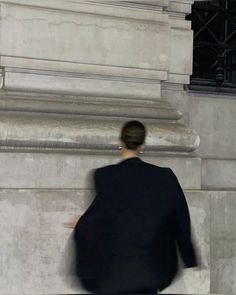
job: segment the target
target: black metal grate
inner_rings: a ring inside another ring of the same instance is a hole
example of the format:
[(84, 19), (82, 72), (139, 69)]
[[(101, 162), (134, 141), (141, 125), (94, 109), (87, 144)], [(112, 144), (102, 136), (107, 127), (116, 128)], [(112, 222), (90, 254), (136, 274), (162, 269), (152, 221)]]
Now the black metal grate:
[(215, 1), (195, 2), (192, 8), (192, 13), (185, 18), (192, 21), (192, 28), (194, 32), (193, 70), (193, 74), (191, 78), (191, 84), (204, 85), (211, 85), (219, 87), (236, 87), (236, 0), (219, 0)]

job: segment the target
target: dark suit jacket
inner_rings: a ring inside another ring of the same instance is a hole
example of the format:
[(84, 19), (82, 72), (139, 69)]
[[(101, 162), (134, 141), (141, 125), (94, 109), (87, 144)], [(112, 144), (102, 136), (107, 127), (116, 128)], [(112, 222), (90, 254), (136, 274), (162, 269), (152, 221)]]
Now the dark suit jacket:
[(137, 157), (133, 157), (121, 161), (117, 164), (105, 166), (95, 170), (94, 177), (97, 193), (96, 197), (87, 210), (80, 219), (75, 228), (74, 235), (77, 248), (77, 272), (86, 289), (96, 293), (122, 291), (148, 287), (154, 287), (162, 290), (168, 286), (176, 275), (178, 269), (177, 246), (181, 255), (185, 267), (197, 266), (196, 254), (191, 237), (191, 225), (188, 207), (183, 191), (173, 171), (169, 168), (161, 167), (148, 163)]

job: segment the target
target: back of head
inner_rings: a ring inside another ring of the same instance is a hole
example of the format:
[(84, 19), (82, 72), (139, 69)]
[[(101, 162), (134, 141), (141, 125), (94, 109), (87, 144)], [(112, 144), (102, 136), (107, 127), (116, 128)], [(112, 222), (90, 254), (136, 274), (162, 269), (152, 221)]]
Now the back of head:
[(136, 150), (138, 146), (139, 146), (144, 143), (146, 134), (146, 129), (145, 127), (141, 122), (136, 120), (132, 120), (125, 123), (122, 128), (121, 133), (120, 139), (125, 143), (127, 149), (134, 150)]

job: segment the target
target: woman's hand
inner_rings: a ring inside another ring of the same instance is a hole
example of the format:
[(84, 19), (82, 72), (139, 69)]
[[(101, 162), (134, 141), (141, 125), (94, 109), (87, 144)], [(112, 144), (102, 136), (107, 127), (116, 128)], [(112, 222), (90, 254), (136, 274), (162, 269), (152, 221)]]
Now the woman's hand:
[(68, 222), (64, 223), (64, 227), (68, 228), (72, 228), (74, 229), (78, 221), (81, 216), (79, 215), (74, 215)]

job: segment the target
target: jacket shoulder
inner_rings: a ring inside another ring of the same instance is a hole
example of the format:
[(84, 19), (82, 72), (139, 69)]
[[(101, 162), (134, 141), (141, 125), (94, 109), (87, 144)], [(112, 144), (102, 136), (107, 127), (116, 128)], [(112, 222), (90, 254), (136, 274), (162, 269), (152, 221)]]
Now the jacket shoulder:
[[(155, 173), (159, 173), (168, 178), (174, 180), (176, 177), (175, 173), (173, 171), (170, 167), (163, 166), (159, 166), (142, 160), (141, 165), (145, 170), (153, 171)], [(114, 171), (119, 168), (119, 164), (109, 164), (95, 169), (95, 174), (98, 175), (106, 175), (113, 172)]]
[(107, 165), (100, 167), (99, 167), (95, 169), (95, 173), (96, 175), (99, 174), (99, 175), (110, 171), (115, 169), (116, 168), (116, 164), (109, 164), (111, 165)]
[(143, 163), (147, 166), (145, 167), (149, 167), (156, 170), (164, 173), (165, 172), (169, 174), (172, 174), (170, 173), (174, 171), (171, 170), (171, 168), (164, 166), (159, 166), (152, 163), (147, 162), (143, 161)]
[[(159, 166), (146, 161), (142, 160), (142, 164), (143, 166), (151, 168), (162, 171), (163, 172), (165, 171), (170, 174), (174, 174), (174, 173), (171, 168), (163, 166)], [(117, 165), (117, 163), (115, 164), (111, 164), (96, 168), (95, 171), (98, 171), (98, 173), (104, 171), (109, 171), (117, 168), (118, 166), (119, 168), (119, 162)]]

